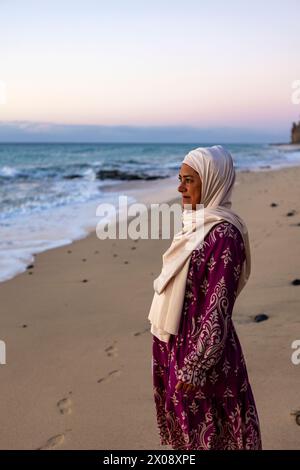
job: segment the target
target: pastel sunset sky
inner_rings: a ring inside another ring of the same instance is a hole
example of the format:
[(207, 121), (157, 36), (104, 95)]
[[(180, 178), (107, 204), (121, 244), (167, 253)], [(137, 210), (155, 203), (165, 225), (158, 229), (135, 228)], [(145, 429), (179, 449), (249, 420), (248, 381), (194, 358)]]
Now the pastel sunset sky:
[(41, 129), (48, 123), (69, 125), (136, 126), (190, 126), (200, 128), (224, 127), (258, 129), (288, 140), (291, 121), (299, 119), (300, 105), (291, 104), (292, 83), (300, 77), (300, 1), (296, 0), (245, 1), (241, 0), (179, 1), (152, 0), (147, 2), (133, 0), (77, 1), (0, 0), (0, 81), (5, 84), (6, 101), (0, 105), (0, 119), (1, 123), (32, 122)]

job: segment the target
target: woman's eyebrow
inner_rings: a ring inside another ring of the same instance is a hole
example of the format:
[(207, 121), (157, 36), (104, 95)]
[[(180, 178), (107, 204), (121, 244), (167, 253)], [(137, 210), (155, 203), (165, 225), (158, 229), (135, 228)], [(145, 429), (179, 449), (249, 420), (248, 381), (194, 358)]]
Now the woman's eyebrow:
[(193, 175), (180, 175), (180, 174), (177, 176), (182, 177), (193, 177)]

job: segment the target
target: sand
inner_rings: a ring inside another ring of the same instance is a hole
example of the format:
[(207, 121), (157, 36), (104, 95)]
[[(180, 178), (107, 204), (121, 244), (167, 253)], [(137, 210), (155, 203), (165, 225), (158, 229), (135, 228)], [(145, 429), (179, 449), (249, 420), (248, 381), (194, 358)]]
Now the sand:
[[(7, 350), (7, 364), (0, 366), (1, 382), (0, 414), (1, 418), (0, 449), (160, 449), (169, 448), (160, 446), (152, 391), (151, 358), (152, 339), (147, 318), (153, 294), (153, 279), (159, 274), (162, 254), (170, 244), (170, 240), (99, 240), (94, 233), (71, 244), (36, 255), (33, 268), (0, 285), (1, 310), (0, 339), (5, 341)], [(233, 207), (248, 223), (252, 253), (252, 271), (250, 280), (235, 304), (233, 318), (242, 345), (259, 414), (264, 449), (300, 449), (300, 428), (291, 412), (300, 408), (300, 365), (293, 365), (291, 343), (300, 337), (300, 286), (291, 285), (292, 280), (300, 277), (299, 249), (300, 245), (300, 166), (275, 171), (239, 172), (233, 198)], [(146, 202), (161, 202), (176, 197), (176, 182), (172, 191), (162, 179), (153, 185)], [(258, 324), (252, 318), (260, 313), (268, 314), (269, 319)], [(272, 202), (278, 203), (277, 207), (270, 207)], [(286, 216), (293, 209), (294, 215)]]

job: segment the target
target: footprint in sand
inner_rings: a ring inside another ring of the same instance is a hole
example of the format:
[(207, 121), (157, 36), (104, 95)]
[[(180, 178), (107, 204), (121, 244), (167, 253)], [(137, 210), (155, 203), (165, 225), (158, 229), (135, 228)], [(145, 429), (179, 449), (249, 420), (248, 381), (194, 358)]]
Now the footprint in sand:
[(62, 434), (58, 434), (50, 438), (44, 445), (37, 449), (38, 450), (50, 450), (54, 449), (59, 446), (63, 444), (65, 440), (65, 435), (63, 432)]
[(67, 397), (62, 399), (57, 402), (57, 407), (60, 413), (63, 414), (71, 414), (72, 410), (72, 400), (69, 398)]
[(271, 236), (273, 232), (271, 231), (267, 232), (265, 232), (265, 237), (270, 237)]
[(295, 420), (298, 426), (299, 425), (300, 427), (300, 410), (298, 409), (299, 410), (295, 410), (291, 412), (291, 415), (295, 416)]
[(115, 347), (116, 341), (114, 341), (114, 344), (109, 346), (106, 348), (105, 349), (106, 355), (110, 357), (113, 356), (118, 356), (118, 350), (116, 346)]
[(145, 333), (150, 330), (150, 327), (145, 328), (143, 331), (139, 331), (132, 334), (135, 336), (138, 336)]
[(120, 376), (121, 373), (120, 370), (114, 370), (112, 371), (111, 371), (105, 376), (98, 379), (97, 383), (105, 382), (109, 382), (110, 381), (112, 377), (116, 377)]

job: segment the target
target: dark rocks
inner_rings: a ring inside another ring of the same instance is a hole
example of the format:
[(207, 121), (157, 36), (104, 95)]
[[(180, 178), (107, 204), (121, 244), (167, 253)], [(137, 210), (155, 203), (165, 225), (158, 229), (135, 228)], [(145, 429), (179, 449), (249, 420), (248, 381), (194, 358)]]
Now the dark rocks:
[(278, 205), (278, 204), (273, 202), (273, 203), (270, 204), (271, 207), (277, 207)]
[(294, 216), (296, 211), (294, 210), (290, 211), (285, 215), (288, 216)]
[(296, 279), (298, 278), (295, 279), (290, 283), (295, 286), (300, 285), (300, 279)]
[(254, 321), (257, 322), (259, 322), (267, 320), (269, 318), (268, 315), (264, 314), (264, 313), (260, 314), (259, 314), (254, 317)]
[(31, 264), (26, 267), (27, 271), (29, 269), (33, 269), (34, 267), (34, 265), (32, 264)]
[(149, 175), (142, 173), (138, 174), (134, 173), (129, 173), (118, 170), (99, 170), (96, 174), (97, 179), (103, 180), (107, 179), (128, 180), (154, 180), (164, 178), (168, 177), (166, 176), (161, 176)]
[(64, 179), (72, 180), (73, 179), (82, 178), (82, 175), (76, 174), (70, 174), (72, 175), (68, 175), (64, 176)]

